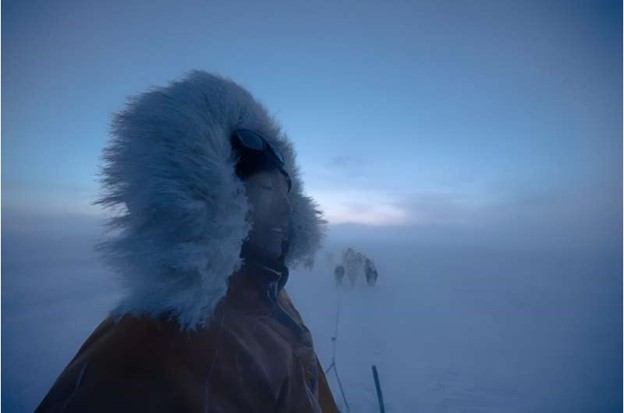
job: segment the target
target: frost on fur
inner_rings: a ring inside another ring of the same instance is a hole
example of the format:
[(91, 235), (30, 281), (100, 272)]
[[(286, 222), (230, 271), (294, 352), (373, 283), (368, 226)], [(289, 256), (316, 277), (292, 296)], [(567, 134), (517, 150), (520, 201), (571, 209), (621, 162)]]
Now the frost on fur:
[(195, 328), (207, 322), (216, 304), (225, 295), (227, 278), (242, 265), (239, 256), (242, 244), (250, 229), (250, 224), (246, 219), (249, 210), (242, 182), (236, 177), (234, 169), (235, 159), (228, 139), (232, 131), (239, 128), (252, 129), (264, 136), (283, 152), (293, 183), (290, 198), (293, 209), (291, 224), (291, 243), (286, 262), (292, 265), (302, 262), (310, 264), (323, 238), (323, 221), (315, 203), (301, 191), (303, 187), (295, 162), (295, 154), (290, 142), (264, 108), (245, 90), (232, 81), (200, 71), (194, 71), (182, 80), (161, 88), (156, 88), (130, 99), (125, 109), (114, 115), (111, 141), (105, 150), (102, 171), (103, 196), (96, 202), (118, 213), (110, 221), (111, 235), (97, 246), (119, 275), (125, 294), (114, 314), (118, 316), (125, 314), (160, 316), (166, 314), (177, 318), (185, 328)]

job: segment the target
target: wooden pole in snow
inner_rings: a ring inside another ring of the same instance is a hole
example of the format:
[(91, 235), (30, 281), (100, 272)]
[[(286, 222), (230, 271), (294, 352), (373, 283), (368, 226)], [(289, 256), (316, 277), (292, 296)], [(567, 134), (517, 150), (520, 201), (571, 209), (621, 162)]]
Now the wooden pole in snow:
[(372, 365), (372, 369), (377, 395), (378, 401), (379, 403), (380, 413), (385, 413), (385, 411), (382, 392), (379, 380), (377, 369), (375, 365)]

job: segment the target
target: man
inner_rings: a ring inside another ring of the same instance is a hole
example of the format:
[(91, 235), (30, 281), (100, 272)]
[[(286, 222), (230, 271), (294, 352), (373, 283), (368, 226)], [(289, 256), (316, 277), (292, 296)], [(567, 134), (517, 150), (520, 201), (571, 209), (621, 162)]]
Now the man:
[(345, 267), (345, 271), (347, 275), (350, 282), (351, 287), (354, 287), (356, 283), (358, 275), (361, 269), (358, 264), (357, 255), (355, 251), (351, 248), (347, 248), (347, 250), (343, 252), (343, 262)]
[(344, 267), (341, 263), (335, 267), (334, 274), (335, 279), (336, 283), (336, 286), (340, 286), (342, 285), (342, 281), (344, 277), (345, 269), (344, 271)]
[(375, 265), (373, 261), (367, 257), (365, 259), (365, 272), (367, 284), (370, 286), (375, 286), (378, 278), (378, 273)]
[(311, 336), (284, 289), (288, 276), (287, 264), (310, 263), (322, 237), (322, 220), (312, 200), (304, 195), (291, 144), (264, 109), (247, 91), (231, 81), (202, 72), (193, 72), (184, 79), (137, 96), (114, 118), (112, 143), (106, 150), (103, 182), (106, 193), (99, 202), (122, 213), (111, 221), (117, 235), (99, 246), (121, 277), (126, 294), (117, 307), (86, 341), (36, 410), (42, 412), (336, 412), (337, 408), (313, 348)]

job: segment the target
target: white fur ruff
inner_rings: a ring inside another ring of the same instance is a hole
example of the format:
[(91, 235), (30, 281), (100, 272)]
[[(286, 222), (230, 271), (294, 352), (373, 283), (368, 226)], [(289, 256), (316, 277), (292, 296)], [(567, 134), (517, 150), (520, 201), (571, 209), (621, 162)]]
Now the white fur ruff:
[(291, 242), (286, 264), (295, 265), (300, 262), (310, 265), (323, 237), (323, 220), (316, 204), (304, 194), (291, 143), (268, 112), (244, 89), (232, 81), (200, 71), (194, 71), (181, 80), (131, 98), (125, 109), (114, 116), (111, 142), (105, 150), (102, 172), (103, 196), (96, 202), (117, 212), (110, 222), (113, 232), (99, 246), (107, 261), (112, 264), (119, 275), (126, 295), (112, 314), (119, 317), (125, 314), (158, 316), (167, 314), (178, 319), (183, 328), (197, 328), (208, 321), (216, 304), (225, 295), (227, 278), (241, 266), (240, 249), (252, 226), (247, 220), (249, 208), (242, 183), (235, 174), (235, 159), (229, 139), (233, 130), (243, 128), (257, 131), (283, 152), (293, 185), (289, 197), (293, 208), (290, 233)]

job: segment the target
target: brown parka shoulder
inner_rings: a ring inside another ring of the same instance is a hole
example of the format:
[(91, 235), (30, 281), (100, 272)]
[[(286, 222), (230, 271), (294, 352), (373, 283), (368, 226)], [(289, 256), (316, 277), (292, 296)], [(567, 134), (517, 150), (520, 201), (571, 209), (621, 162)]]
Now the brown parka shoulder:
[(220, 303), (207, 327), (185, 332), (174, 319), (125, 316), (119, 320), (107, 319), (93, 332), (61, 375), (36, 411), (42, 412), (198, 412), (226, 413), (231, 412), (338, 412), (321, 366), (314, 351), (311, 336), (285, 290), (280, 291), (274, 307), (263, 296), (263, 291), (250, 286), (243, 280), (233, 279), (234, 286)]

